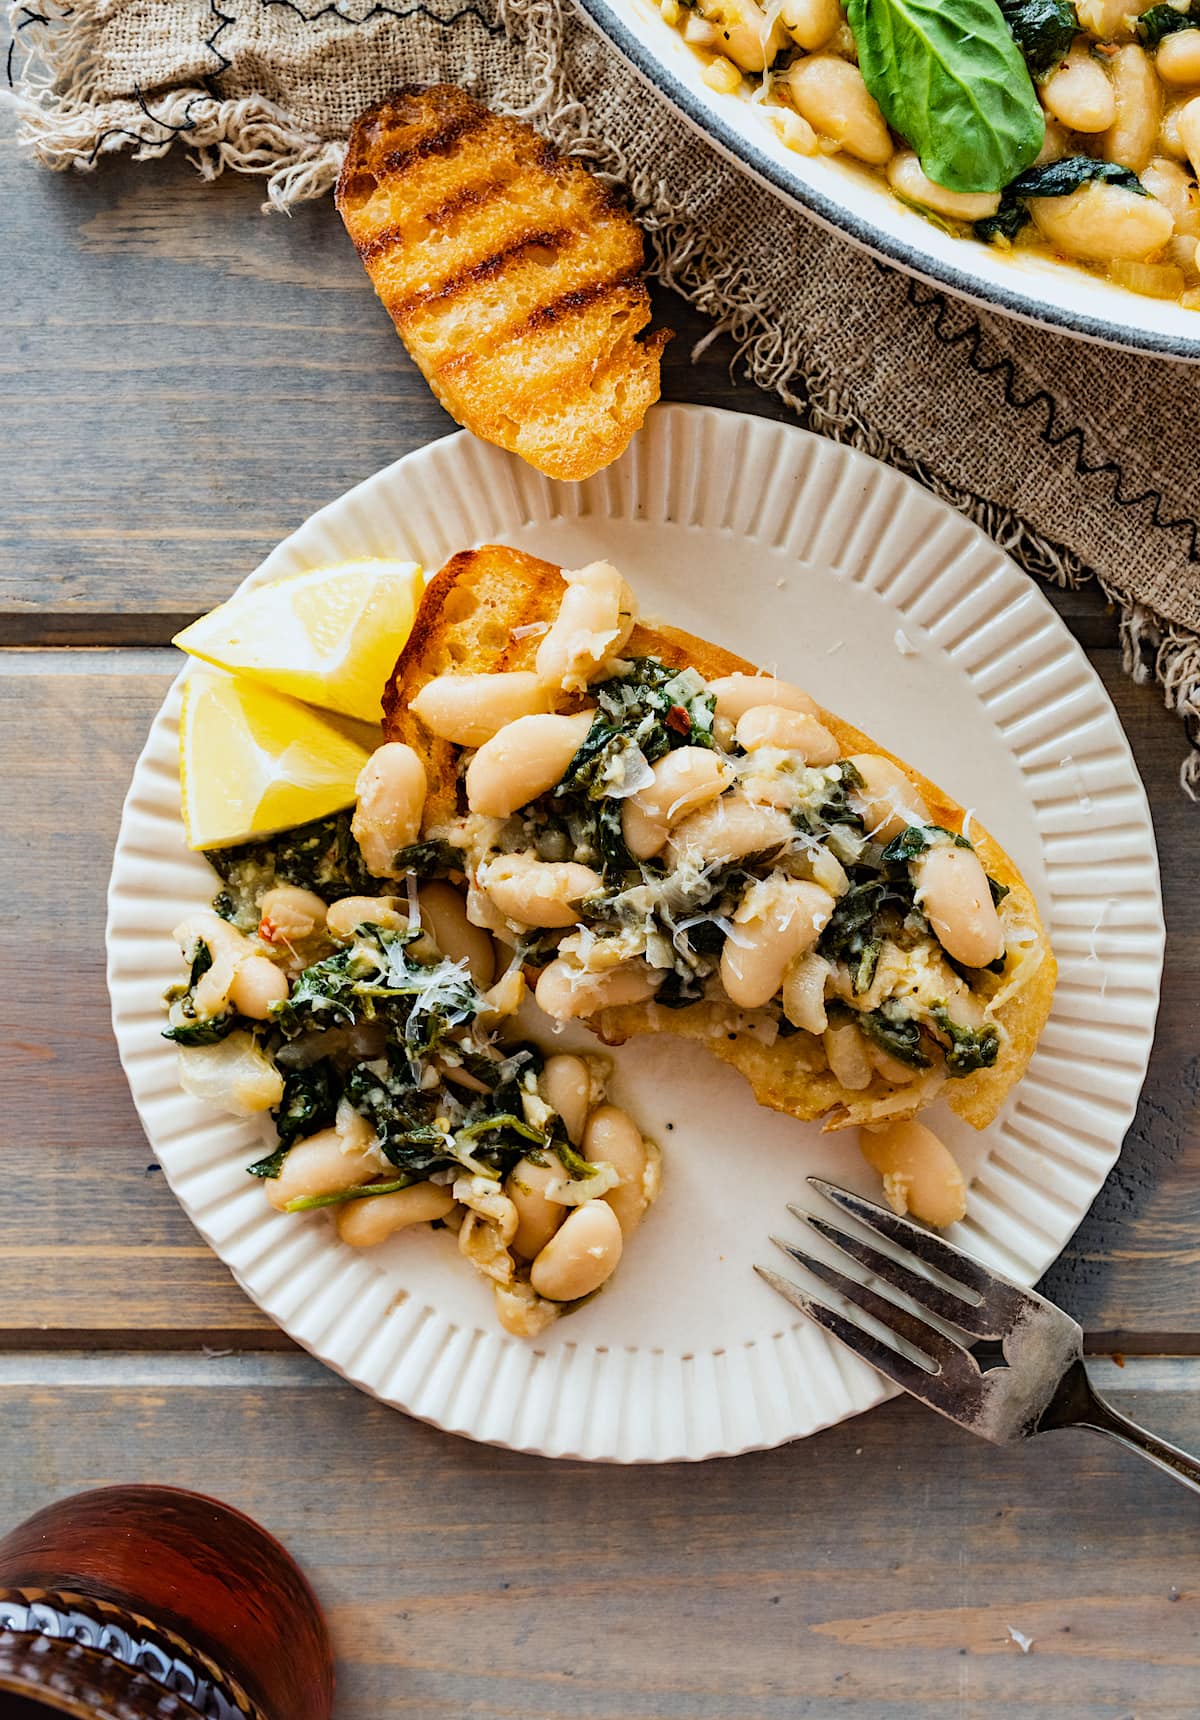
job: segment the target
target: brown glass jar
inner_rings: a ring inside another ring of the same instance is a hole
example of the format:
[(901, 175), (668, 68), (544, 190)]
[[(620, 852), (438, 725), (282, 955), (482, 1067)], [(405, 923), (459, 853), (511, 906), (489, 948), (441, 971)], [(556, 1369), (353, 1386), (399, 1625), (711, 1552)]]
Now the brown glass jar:
[(316, 1598), (298, 1566), (282, 1546), (244, 1514), (202, 1495), (153, 1486), (122, 1486), (82, 1493), (48, 1506), (0, 1539), (0, 1715), (6, 1720), (61, 1715), (98, 1720), (331, 1720), (333, 1692), (333, 1651)]

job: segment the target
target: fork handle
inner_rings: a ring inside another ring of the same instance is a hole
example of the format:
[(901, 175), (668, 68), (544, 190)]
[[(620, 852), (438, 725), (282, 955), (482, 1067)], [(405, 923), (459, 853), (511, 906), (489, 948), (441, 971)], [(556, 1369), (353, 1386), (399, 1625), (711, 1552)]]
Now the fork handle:
[(1058, 1426), (1074, 1425), (1088, 1427), (1109, 1437), (1137, 1452), (1195, 1492), (1200, 1493), (1200, 1461), (1187, 1453), (1143, 1428), (1107, 1403), (1087, 1379), (1085, 1390), (1078, 1393), (1067, 1418), (1056, 1422)]

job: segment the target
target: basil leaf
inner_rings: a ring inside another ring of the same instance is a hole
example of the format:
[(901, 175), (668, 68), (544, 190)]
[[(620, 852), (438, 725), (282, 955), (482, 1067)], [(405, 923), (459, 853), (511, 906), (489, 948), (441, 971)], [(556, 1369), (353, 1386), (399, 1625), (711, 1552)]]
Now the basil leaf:
[(1122, 165), (1083, 156), (1071, 156), (1030, 168), (1021, 174), (1005, 189), (1000, 208), (995, 215), (976, 222), (973, 227), (977, 237), (987, 242), (1001, 236), (1011, 241), (1029, 218), (1024, 202), (1026, 198), (1065, 196), (1092, 182), (1109, 183), (1143, 196), (1150, 195), (1133, 172)]
[(1080, 27), (1074, 6), (1067, 0), (998, 0), (999, 8), (1023, 55), (1030, 72), (1036, 77), (1045, 74), (1067, 51)]
[(961, 192), (998, 192), (1034, 159), (1044, 142), (1044, 118), (1026, 64), (994, 0), (848, 0), (848, 20), (857, 45), (860, 71), (890, 126), (916, 150), (925, 173), (938, 185)]

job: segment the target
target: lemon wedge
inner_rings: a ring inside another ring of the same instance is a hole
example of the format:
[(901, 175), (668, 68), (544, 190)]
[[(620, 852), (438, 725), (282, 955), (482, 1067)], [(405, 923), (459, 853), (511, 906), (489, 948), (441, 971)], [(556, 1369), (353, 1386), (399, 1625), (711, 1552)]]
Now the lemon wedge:
[(355, 781), (370, 754), (311, 709), (251, 680), (205, 671), (193, 671), (184, 685), (180, 727), (180, 775), (182, 808), (188, 846), (193, 849), (215, 847), (270, 834), (329, 814), (355, 802)]
[(381, 716), (381, 696), (398, 654), (410, 633), (424, 583), (419, 564), (381, 559), (364, 559), (307, 571), (241, 594), (198, 619), (175, 638), (174, 643), (190, 655), (304, 701), (341, 714), (377, 723)]

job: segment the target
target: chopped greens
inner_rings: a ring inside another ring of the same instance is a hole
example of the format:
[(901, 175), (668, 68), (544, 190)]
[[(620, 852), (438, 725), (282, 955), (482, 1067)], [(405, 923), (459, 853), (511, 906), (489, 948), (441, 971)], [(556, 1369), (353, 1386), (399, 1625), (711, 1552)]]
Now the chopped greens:
[(248, 1025), (237, 1012), (228, 1008), (213, 1016), (203, 1017), (197, 1013), (194, 996), (196, 984), (214, 966), (212, 952), (206, 940), (197, 939), (193, 949), (187, 985), (171, 989), (166, 1000), (171, 1006), (170, 1023), (161, 1036), (182, 1047), (196, 1047), (216, 1044), (230, 1035), (234, 1030)]
[(1195, 0), (1183, 10), (1169, 4), (1161, 4), (1153, 6), (1136, 18), (1135, 27), (1142, 42), (1149, 46), (1156, 46), (1165, 36), (1186, 29), (1196, 28), (1200, 20), (1200, 7)]
[(873, 1011), (859, 1013), (857, 1017), (858, 1024), (866, 1036), (881, 1050), (903, 1064), (915, 1069), (928, 1069), (933, 1061), (922, 1048), (919, 1023), (894, 1003), (888, 1002)]
[(352, 895), (377, 895), (382, 884), (368, 872), (350, 828), (352, 813), (347, 810), (262, 840), (206, 851), (206, 857), (226, 886), (219, 898), (222, 915), (244, 930), (252, 931), (258, 923), (258, 905), (264, 892), (280, 883), (311, 890), (328, 904)]
[(1080, 27), (1074, 5), (1068, 0), (998, 0), (1000, 11), (1024, 57), (1030, 73), (1036, 78), (1044, 76), (1067, 51)]
[(999, 1036), (995, 1026), (989, 1025), (978, 1031), (955, 1023), (943, 1004), (932, 1008), (931, 1015), (938, 1030), (950, 1043), (945, 1058), (946, 1073), (953, 1078), (962, 1078), (980, 1069), (994, 1067), (999, 1051)]

